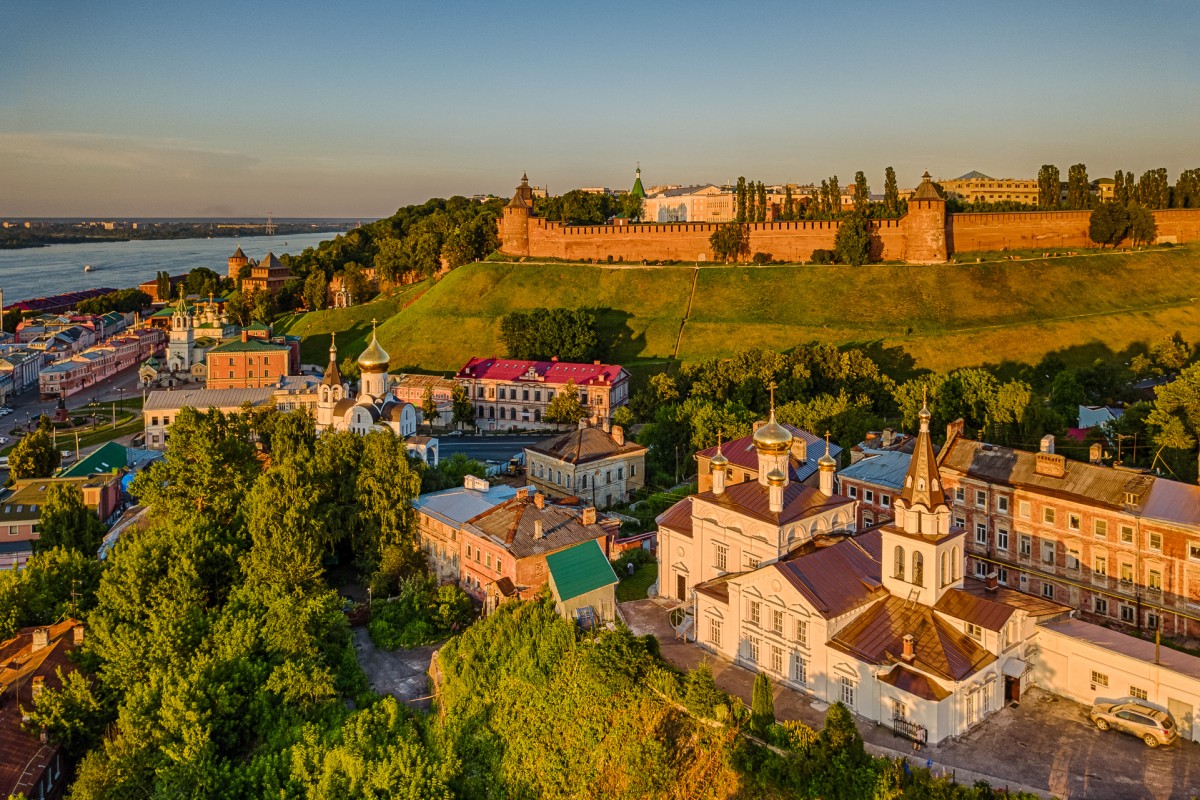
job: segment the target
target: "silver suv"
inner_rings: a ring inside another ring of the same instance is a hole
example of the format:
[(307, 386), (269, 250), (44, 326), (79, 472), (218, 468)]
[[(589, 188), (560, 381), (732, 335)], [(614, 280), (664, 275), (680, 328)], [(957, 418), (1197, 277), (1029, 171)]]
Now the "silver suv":
[(1178, 730), (1174, 721), (1168, 713), (1134, 702), (1122, 703), (1096, 703), (1088, 715), (1098, 729), (1105, 731), (1111, 728), (1140, 737), (1149, 748), (1170, 744), (1178, 737)]

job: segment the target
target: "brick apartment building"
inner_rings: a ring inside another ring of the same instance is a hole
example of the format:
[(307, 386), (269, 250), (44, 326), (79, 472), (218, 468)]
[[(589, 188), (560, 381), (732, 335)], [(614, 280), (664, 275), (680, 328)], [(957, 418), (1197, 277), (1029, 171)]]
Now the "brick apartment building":
[(208, 351), (206, 358), (208, 369), (206, 385), (208, 389), (249, 388), (263, 388), (277, 385), (281, 377), (292, 375), (292, 348), (285, 344), (277, 344), (252, 336), (250, 331), (242, 330), (240, 338), (222, 344)]

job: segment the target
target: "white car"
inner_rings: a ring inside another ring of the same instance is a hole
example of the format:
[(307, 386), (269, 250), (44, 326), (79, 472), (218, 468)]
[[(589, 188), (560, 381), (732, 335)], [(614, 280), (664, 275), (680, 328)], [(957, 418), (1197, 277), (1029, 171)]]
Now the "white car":
[(10, 441), (8, 437), (0, 436), (0, 445), (6, 444)]

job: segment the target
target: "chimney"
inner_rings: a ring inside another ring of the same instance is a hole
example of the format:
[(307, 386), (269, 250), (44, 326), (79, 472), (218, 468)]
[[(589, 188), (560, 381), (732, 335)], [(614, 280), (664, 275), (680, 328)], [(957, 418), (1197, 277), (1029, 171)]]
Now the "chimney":
[(1035, 454), (1035, 474), (1041, 475), (1049, 477), (1061, 478), (1065, 476), (1065, 466), (1066, 460), (1064, 456), (1050, 452), (1043, 451)]
[(947, 424), (946, 433), (946, 440), (948, 441), (955, 436), (963, 436), (965, 423), (961, 417)]
[(533, 495), (534, 504), (536, 508), (540, 510), (544, 509), (545, 505), (545, 496), (542, 492), (536, 491)]
[(49, 629), (44, 627), (39, 627), (34, 630), (32, 636), (32, 652), (37, 652), (49, 646)]
[(902, 657), (905, 662), (911, 663), (915, 658), (915, 637), (911, 634), (906, 634), (903, 638), (903, 652)]
[(790, 452), (791, 456), (798, 462), (802, 464), (807, 461), (807, 442), (800, 436), (793, 436)]
[(83, 623), (77, 621), (73, 629), (73, 642), (75, 646), (81, 645), (84, 641), (84, 630)]
[(583, 525), (592, 525), (596, 524), (596, 508), (593, 506), (588, 506), (583, 508), (581, 514), (581, 520)]
[(1103, 447), (1101, 443), (1097, 442), (1091, 445), (1089, 452), (1089, 461), (1093, 464), (1101, 464), (1103, 459)]
[(539, 519), (534, 521), (534, 540), (541, 540), (544, 536), (543, 522)]
[(517, 490), (515, 497), (516, 500), (521, 501), (525, 501), (529, 499), (529, 491), (527, 487), (525, 487)]
[(1040, 443), (1040, 452), (1042, 453), (1055, 454), (1055, 438), (1053, 434), (1048, 434), (1043, 436)]
[(611, 433), (611, 421), (609, 417), (604, 417), (601, 422), (601, 426), (602, 430), (606, 433)]
[(985, 589), (990, 592), (994, 592), (997, 591), (998, 585), (998, 574), (996, 571), (992, 571), (985, 576)]
[(617, 425), (613, 425), (611, 428), (611, 436), (615, 444), (619, 447), (623, 447), (625, 443), (625, 438), (624, 427)]
[(896, 435), (895, 429), (891, 428), (885, 428), (882, 432), (882, 446), (887, 447), (891, 446), (895, 439)]
[(767, 424), (766, 420), (758, 420), (753, 423), (752, 428), (752, 432), (756, 432), (762, 427)]
[(244, 328), (241, 332), (241, 341), (244, 343), (248, 342), (248, 332)]

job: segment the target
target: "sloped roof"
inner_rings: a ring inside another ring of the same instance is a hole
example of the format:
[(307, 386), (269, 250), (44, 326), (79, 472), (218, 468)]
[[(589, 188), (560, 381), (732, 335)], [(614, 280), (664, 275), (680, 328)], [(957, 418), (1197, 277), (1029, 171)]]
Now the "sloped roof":
[(901, 665), (897, 665), (891, 671), (879, 676), (881, 681), (905, 692), (924, 699), (939, 702), (949, 697), (952, 693), (931, 680), (927, 676), (909, 669)]
[[(486, 536), (503, 546), (517, 558), (546, 554), (587, 541), (606, 537), (617, 532), (620, 524), (614, 519), (597, 514), (597, 522), (589, 525), (582, 523), (581, 509), (546, 502), (540, 510), (531, 498), (518, 496), (493, 507), (470, 520), (464, 527), (480, 535)], [(538, 537), (536, 532), (537, 522), (541, 522), (542, 535)]]
[(590, 364), (555, 361), (539, 361), (473, 357), (459, 371), (455, 377), (462, 379), (469, 378), (488, 380), (511, 381), (526, 380), (532, 383), (543, 383), (553, 385), (562, 385), (573, 380), (577, 386), (613, 384), (627, 372), (620, 365)]
[(880, 561), (881, 555), (881, 535), (877, 529), (855, 537), (846, 539), (831, 545), (785, 558), (771, 566), (783, 575), (808, 601), (825, 618), (837, 617), (879, 596), (882, 590)]
[(959, 181), (976, 180), (995, 180), (994, 178), (975, 170), (973, 170), (953, 180)]
[(1132, 492), (1143, 503), (1155, 480), (1153, 476), (1067, 459), (1063, 478), (1041, 475), (1036, 472), (1036, 453), (992, 445), (956, 436), (941, 449), (940, 467), (989, 483), (1029, 489), (1061, 498), (1082, 500), (1115, 509), (1123, 509), (1126, 492)]
[(240, 352), (287, 352), (290, 348), (285, 345), (277, 345), (255, 337), (249, 337), (245, 342), (240, 339), (231, 340), (210, 350), (213, 354)]
[(757, 519), (779, 525), (807, 518), (836, 507), (853, 505), (855, 500), (838, 495), (826, 496), (817, 489), (795, 482), (790, 482), (783, 489), (783, 504), (781, 513), (771, 513), (769, 506), (769, 489), (754, 480), (726, 486), (725, 491), (719, 495), (711, 491), (695, 495), (695, 500), (714, 504)]
[(412, 502), (413, 508), (453, 527), (457, 528), (469, 520), (482, 514), (491, 508), (515, 496), (517, 490), (509, 485), (488, 485), (488, 489), (469, 488), (462, 486), (422, 495)]
[(923, 176), (921, 184), (919, 185), (912, 198), (914, 200), (943, 200), (932, 183), (928, 172), (926, 171)]
[(618, 580), (609, 562), (599, 544), (595, 539), (547, 555), (546, 559), (556, 595), (560, 601), (566, 601), (603, 587), (616, 584)]
[[(810, 477), (818, 471), (818, 461), (824, 453), (824, 439), (800, 428), (784, 423), (779, 424), (796, 438), (801, 439), (806, 443), (806, 461), (800, 462), (794, 458), (789, 458), (790, 480), (802, 482)], [(754, 444), (753, 433), (721, 444), (721, 449), (731, 465), (756, 474), (758, 467), (757, 452)], [(696, 456), (711, 459), (717, 452), (716, 445), (697, 451)], [(830, 443), (830, 454), (834, 459), (838, 459), (843, 450), (840, 446)]]
[(948, 616), (978, 625), (988, 630), (997, 631), (1002, 629), (1016, 610), (1013, 606), (993, 601), (985, 597), (949, 587), (934, 606), (935, 610)]
[(111, 441), (102, 446), (92, 453), (69, 468), (60, 470), (57, 477), (85, 477), (94, 473), (109, 473), (116, 469), (125, 469), (128, 465), (128, 448)]
[(246, 257), (242, 249), (239, 244), (236, 249), (234, 253), (231, 258), (245, 259)]
[(836, 474), (839, 479), (850, 479), (886, 488), (897, 490), (902, 489), (911, 459), (910, 455), (895, 451), (885, 451), (861, 460)]
[(1001, 586), (989, 590), (983, 581), (969, 577), (964, 579), (961, 591), (996, 603), (1000, 603), (1025, 612), (1035, 618), (1051, 616), (1071, 611), (1070, 607), (1036, 595)]
[(920, 414), (920, 428), (904, 481), (901, 496), (910, 508), (917, 504), (931, 510), (947, 505), (937, 462), (937, 457), (932, 446), (929, 430), (930, 413), (926, 407), (922, 407)]
[(185, 407), (190, 407), (205, 411), (211, 408), (224, 409), (235, 409), (246, 403), (256, 406), (268, 403), (273, 400), (273, 388), (250, 388), (208, 389), (199, 388), (176, 390), (157, 390), (149, 392), (142, 411), (172, 410)]
[(677, 532), (691, 539), (693, 528), (693, 512), (692, 497), (688, 496), (673, 505), (655, 518), (655, 522), (661, 527), (665, 527), (672, 531)]
[(623, 454), (644, 453), (647, 448), (628, 439), (622, 444), (618, 445), (612, 435), (598, 428), (588, 427), (571, 431), (527, 446), (526, 450), (541, 454), (569, 464), (579, 464)]
[(1176, 525), (1200, 526), (1200, 486), (1173, 481), (1157, 477), (1152, 484), (1148, 497), (1143, 506), (1142, 516)]
[(963, 680), (995, 660), (995, 656), (985, 650), (963, 632), (957, 630), (929, 607), (893, 595), (878, 601), (832, 638), (829, 645), (865, 662), (883, 665), (902, 662), (903, 636), (914, 635), (914, 666), (948, 680)]

